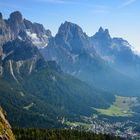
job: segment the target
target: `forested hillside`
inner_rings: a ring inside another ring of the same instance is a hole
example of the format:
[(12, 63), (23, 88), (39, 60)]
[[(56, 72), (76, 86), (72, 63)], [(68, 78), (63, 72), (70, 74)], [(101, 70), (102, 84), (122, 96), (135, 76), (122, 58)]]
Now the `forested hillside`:
[(54, 129), (50, 130), (44, 129), (14, 129), (14, 134), (15, 132), (16, 138), (18, 140), (120, 140), (120, 138), (111, 136), (112, 135), (101, 134), (97, 134), (90, 132), (86, 132), (75, 130), (59, 129)]

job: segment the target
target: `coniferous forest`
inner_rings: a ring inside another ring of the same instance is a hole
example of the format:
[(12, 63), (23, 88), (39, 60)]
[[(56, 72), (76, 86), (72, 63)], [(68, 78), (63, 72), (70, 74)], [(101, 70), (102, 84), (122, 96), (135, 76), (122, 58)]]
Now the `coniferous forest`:
[(27, 128), (23, 129), (19, 128), (17, 128), (13, 130), (14, 134), (15, 132), (16, 140), (120, 140), (120, 138), (119, 137), (115, 137), (110, 135), (102, 134), (97, 134), (90, 132), (80, 131), (76, 130), (60, 129), (39, 129)]

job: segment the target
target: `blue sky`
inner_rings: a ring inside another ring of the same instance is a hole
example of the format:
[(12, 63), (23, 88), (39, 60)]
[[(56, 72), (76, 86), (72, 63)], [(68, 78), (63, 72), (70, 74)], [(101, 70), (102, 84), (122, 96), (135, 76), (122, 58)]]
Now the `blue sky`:
[(140, 52), (140, 40), (139, 36), (140, 32), (140, 0), (0, 0), (0, 10), (3, 14), (3, 15), (6, 19), (12, 11), (18, 10), (21, 11), (25, 18), (29, 19), (34, 22), (38, 22), (43, 24), (46, 28), (51, 30), (53, 34), (54, 35), (55, 35), (61, 23), (65, 21), (70, 21), (75, 23), (81, 26), (85, 32), (89, 35), (93, 35), (98, 29), (101, 26), (110, 30), (110, 33), (112, 37), (123, 37), (123, 38), (128, 40), (135, 48), (137, 50)]

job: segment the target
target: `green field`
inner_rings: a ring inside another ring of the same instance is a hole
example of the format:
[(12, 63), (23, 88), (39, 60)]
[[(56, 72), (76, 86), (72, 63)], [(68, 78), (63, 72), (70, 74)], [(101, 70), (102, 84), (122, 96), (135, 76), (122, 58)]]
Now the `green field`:
[(136, 97), (128, 97), (116, 96), (116, 99), (114, 103), (109, 108), (105, 109), (96, 109), (94, 110), (98, 111), (100, 114), (109, 116), (124, 117), (128, 117), (133, 115), (135, 113), (132, 111), (132, 107), (137, 106), (139, 105), (138, 101)]
[(75, 127), (81, 127), (85, 129), (88, 129), (89, 128), (91, 124), (79, 122), (71, 122), (68, 121), (64, 123), (68, 126)]

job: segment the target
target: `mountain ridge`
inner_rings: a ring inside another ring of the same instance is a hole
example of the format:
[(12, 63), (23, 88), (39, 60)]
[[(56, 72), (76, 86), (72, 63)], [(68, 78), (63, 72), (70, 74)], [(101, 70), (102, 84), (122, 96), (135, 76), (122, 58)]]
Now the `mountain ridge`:
[[(38, 49), (39, 47), (34, 44), (33, 40), (29, 37), (28, 32), (25, 27), (24, 29), (23, 19), (19, 12), (14, 12), (14, 16), (12, 13), (12, 19), (18, 18), (14, 21), (17, 22), (9, 27), (9, 32), (15, 38), (7, 40), (3, 40), (4, 43), (1, 48), (1, 54), (0, 63), (1, 61), (0, 90), (1, 104), (8, 114), (9, 120), (13, 126), (18, 127), (40, 127), (44, 128), (46, 127), (50, 128), (59, 127), (64, 127), (64, 125), (60, 120), (65, 117), (67, 118), (78, 119), (82, 116), (90, 116), (94, 111), (91, 107), (108, 107), (114, 100), (114, 96), (110, 93), (100, 90), (90, 86), (86, 83), (74, 77), (64, 73), (56, 62), (52, 60), (50, 61), (46, 61)], [(15, 32), (11, 32), (11, 26), (13, 26), (12, 29), (16, 28)], [(0, 24), (1, 29), (4, 31), (8, 28), (2, 27)], [(38, 32), (38, 35), (45, 35), (41, 32)], [(4, 38), (6, 31), (1, 36)], [(101, 102), (97, 102), (98, 98)], [(16, 13), (19, 16), (15, 17)], [(31, 33), (31, 27), (29, 27), (30, 31)], [(37, 36), (37, 30), (36, 33)], [(34, 37), (34, 31), (33, 34)], [(53, 38), (50, 39), (53, 40)]]
[[(129, 91), (129, 95), (138, 95), (138, 91), (133, 89), (138, 89), (139, 85), (137, 81), (133, 75), (132, 74), (132, 78), (129, 74), (131, 73), (125, 73), (122, 69), (117, 68), (118, 64), (120, 67), (120, 63), (117, 64), (117, 61), (113, 60), (112, 57), (115, 59), (119, 60), (125, 53), (129, 52), (128, 54), (132, 55), (136, 57), (140, 60), (140, 58), (134, 54), (128, 46), (129, 45), (120, 46), (125, 43), (127, 42), (122, 39), (118, 38), (114, 38), (112, 39), (107, 28), (105, 30), (101, 27), (97, 33), (92, 37), (88, 37), (78, 25), (69, 22), (65, 22), (65, 23), (61, 25), (55, 37), (51, 40), (46, 48), (40, 50), (46, 60), (53, 60), (57, 62), (62, 68), (63, 71), (70, 74), (75, 76), (81, 80), (85, 81), (92, 85), (96, 86), (96, 87), (111, 91), (115, 91), (124, 95), (126, 87), (130, 87), (131, 84), (134, 88)], [(111, 48), (109, 47), (113, 45), (111, 44), (115, 44), (116, 48)], [(109, 54), (108, 53), (113, 55), (117, 57), (114, 58), (113, 56), (108, 55)], [(122, 51), (122, 53), (123, 54), (119, 53), (120, 48)], [(124, 59), (122, 57), (123, 61), (122, 60), (123, 64), (125, 63)], [(106, 55), (102, 55), (104, 54), (108, 54)], [(132, 56), (130, 59), (133, 58)], [(127, 49), (124, 48), (129, 48)], [(127, 59), (126, 62), (128, 61)], [(114, 79), (113, 81), (111, 80)]]

